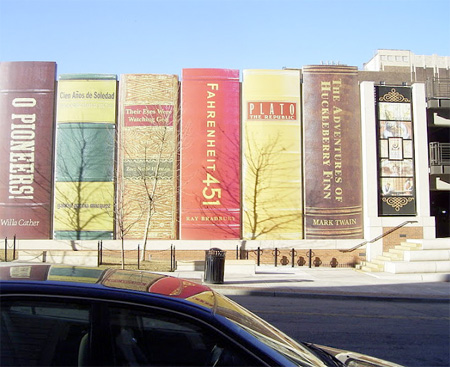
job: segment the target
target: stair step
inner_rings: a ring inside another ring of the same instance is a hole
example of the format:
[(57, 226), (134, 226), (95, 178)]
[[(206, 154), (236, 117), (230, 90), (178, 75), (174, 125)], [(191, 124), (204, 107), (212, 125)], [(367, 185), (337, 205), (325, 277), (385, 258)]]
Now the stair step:
[(450, 240), (446, 241), (428, 242), (424, 242), (422, 245), (422, 249), (425, 250), (433, 250), (446, 249), (450, 249)]
[(416, 261), (412, 262), (385, 262), (385, 272), (394, 273), (398, 274), (401, 273), (441, 273), (450, 272), (450, 261)]
[(395, 246), (395, 249), (405, 251), (419, 251), (423, 249), (420, 247), (414, 246), (410, 246), (404, 243), (403, 244)]
[(450, 279), (450, 238), (442, 238), (444, 239), (424, 240), (409, 240), (405, 241), (379, 256), (378, 256), (370, 262), (362, 263), (361, 270), (368, 272), (376, 272), (382, 271), (390, 273), (403, 274), (420, 274), (431, 277), (435, 274), (440, 276), (441, 278)]
[(380, 270), (376, 269), (366, 266), (362, 266), (361, 269), (362, 271), (367, 272), (380, 272)]
[(399, 253), (389, 252), (383, 252), (383, 254), (382, 256), (387, 258), (387, 261), (392, 261), (403, 260), (403, 252)]
[(404, 252), (404, 250), (402, 249), (393, 248), (388, 250), (390, 251), (388, 252), (395, 254), (397, 254), (403, 256)]
[(416, 249), (422, 249), (422, 244), (419, 242), (408, 242), (404, 241), (399, 245), (398, 246), (407, 248), (411, 249), (415, 248)]
[(383, 255), (378, 256), (375, 258), (381, 261), (394, 261), (399, 260), (398, 256), (396, 255), (394, 256), (393, 254), (392, 256), (386, 255), (383, 254)]
[(372, 262), (366, 262), (363, 266), (362, 268), (365, 269), (371, 269), (367, 271), (370, 271), (375, 272), (384, 271), (384, 263), (380, 264)]
[(371, 263), (379, 265), (383, 265), (384, 267), (384, 263), (387, 261), (391, 261), (391, 259), (385, 260), (387, 259), (380, 259), (380, 256), (376, 258), (371, 261)]
[(433, 250), (411, 251), (406, 251), (404, 255), (404, 261), (410, 262), (417, 261), (441, 261), (450, 260), (450, 250), (442, 249), (444, 250)]

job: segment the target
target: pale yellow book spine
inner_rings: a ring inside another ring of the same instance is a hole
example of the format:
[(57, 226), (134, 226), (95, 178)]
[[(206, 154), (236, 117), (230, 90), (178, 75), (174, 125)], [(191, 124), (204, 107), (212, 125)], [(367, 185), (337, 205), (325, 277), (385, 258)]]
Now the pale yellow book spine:
[(303, 239), (301, 141), (300, 72), (293, 70), (244, 70), (243, 75), (242, 98), (242, 128), (243, 164), (243, 237), (247, 239)]
[(90, 80), (87, 84), (85, 80), (63, 80), (58, 83), (58, 123), (78, 123), (82, 122), (97, 123), (115, 123), (116, 87), (116, 81), (106, 80)]
[(114, 182), (58, 182), (58, 195), (55, 196), (55, 208), (59, 213), (54, 219), (54, 230), (57, 231), (113, 231), (113, 224), (112, 220), (114, 213), (113, 203), (114, 199)]

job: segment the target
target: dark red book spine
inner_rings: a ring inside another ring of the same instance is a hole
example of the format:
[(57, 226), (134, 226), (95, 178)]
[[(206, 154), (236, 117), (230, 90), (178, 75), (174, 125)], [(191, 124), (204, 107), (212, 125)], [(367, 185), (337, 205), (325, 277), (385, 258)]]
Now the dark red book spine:
[(56, 67), (56, 62), (0, 62), (0, 238), (15, 236), (20, 239), (50, 239), (51, 227), (51, 211), (53, 155), (54, 102)]
[(362, 170), (359, 92), (356, 67), (342, 66), (308, 66), (303, 69), (303, 101), (304, 133), (305, 211), (305, 239), (346, 239), (363, 238), (362, 195)]

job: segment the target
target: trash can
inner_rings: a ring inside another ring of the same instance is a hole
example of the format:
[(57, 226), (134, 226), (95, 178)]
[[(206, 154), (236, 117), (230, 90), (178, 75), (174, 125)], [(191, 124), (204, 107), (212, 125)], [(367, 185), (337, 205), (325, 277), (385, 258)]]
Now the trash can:
[(216, 284), (224, 282), (224, 274), (225, 260), (226, 252), (218, 248), (212, 248), (206, 251), (205, 256), (205, 260), (204, 281), (207, 283), (214, 283)]

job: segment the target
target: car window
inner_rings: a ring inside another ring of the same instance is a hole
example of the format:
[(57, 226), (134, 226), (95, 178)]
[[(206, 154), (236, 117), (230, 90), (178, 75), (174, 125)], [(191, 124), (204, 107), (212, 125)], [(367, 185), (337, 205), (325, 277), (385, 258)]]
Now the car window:
[(5, 366), (77, 366), (79, 362), (78, 358), (80, 346), (83, 338), (89, 331), (89, 318), (90, 313), (89, 306), (68, 301), (61, 302), (38, 300), (34, 298), (33, 300), (16, 299), (2, 300), (1, 307), (1, 332), (0, 365)]
[(109, 313), (114, 350), (117, 365), (147, 365), (170, 366), (250, 366), (261, 365), (261, 362), (220, 334), (202, 323), (175, 313), (169, 313), (149, 308), (142, 310), (110, 306)]
[(323, 365), (322, 361), (305, 346), (297, 342), (259, 317), (230, 299), (220, 294), (215, 293), (217, 300), (217, 305), (215, 309), (217, 315), (223, 316), (249, 333), (267, 346), (291, 361), (298, 365), (307, 366), (319, 366)]
[(198, 320), (179, 313), (152, 307), (143, 307), (127, 304), (103, 301), (68, 299), (57, 297), (14, 296), (1, 298), (1, 329), (0, 366), (85, 366), (89, 365), (144, 366), (252, 366), (263, 365), (261, 360), (214, 328)]

